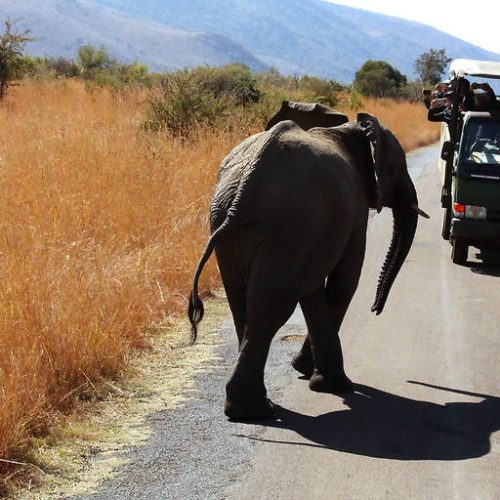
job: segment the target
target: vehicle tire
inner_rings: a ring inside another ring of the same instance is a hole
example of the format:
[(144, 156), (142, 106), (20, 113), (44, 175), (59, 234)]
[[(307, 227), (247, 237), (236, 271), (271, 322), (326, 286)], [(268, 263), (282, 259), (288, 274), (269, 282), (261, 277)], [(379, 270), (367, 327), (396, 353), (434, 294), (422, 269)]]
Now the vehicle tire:
[(450, 208), (445, 208), (443, 213), (441, 234), (444, 240), (449, 240), (450, 236), (451, 224), (451, 212)]
[(467, 261), (468, 253), (468, 245), (460, 240), (454, 239), (452, 242), (452, 247), (451, 258), (453, 263), (458, 264), (463, 264)]

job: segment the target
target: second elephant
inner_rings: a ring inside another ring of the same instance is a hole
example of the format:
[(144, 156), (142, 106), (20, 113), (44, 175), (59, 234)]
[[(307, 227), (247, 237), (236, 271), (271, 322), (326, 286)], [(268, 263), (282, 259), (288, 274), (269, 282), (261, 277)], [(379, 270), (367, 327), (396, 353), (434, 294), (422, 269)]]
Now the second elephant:
[(292, 120), (304, 130), (308, 130), (315, 127), (334, 127), (348, 122), (348, 117), (342, 113), (336, 111), (324, 105), (317, 103), (304, 103), (288, 101), (283, 101), (281, 106), (277, 113), (271, 117), (264, 130), (269, 130), (275, 125), (281, 121)]

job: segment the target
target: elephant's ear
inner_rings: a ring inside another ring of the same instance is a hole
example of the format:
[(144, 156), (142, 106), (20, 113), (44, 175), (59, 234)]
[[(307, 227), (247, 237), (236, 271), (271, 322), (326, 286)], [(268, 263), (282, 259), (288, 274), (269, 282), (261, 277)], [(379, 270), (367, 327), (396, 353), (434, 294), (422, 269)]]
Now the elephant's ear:
[(377, 211), (380, 212), (382, 208), (383, 199), (382, 194), (382, 182), (383, 184), (381, 163), (380, 159), (381, 155), (381, 127), (379, 121), (372, 115), (365, 113), (357, 113), (357, 122), (361, 127), (369, 141), (370, 141), (374, 165), (374, 169), (377, 183), (376, 186), (376, 198), (375, 202)]

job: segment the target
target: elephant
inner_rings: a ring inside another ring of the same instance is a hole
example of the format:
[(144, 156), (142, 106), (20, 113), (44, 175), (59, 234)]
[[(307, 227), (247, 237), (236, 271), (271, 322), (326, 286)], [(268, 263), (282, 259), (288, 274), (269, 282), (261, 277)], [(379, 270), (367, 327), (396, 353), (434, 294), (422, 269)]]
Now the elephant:
[(348, 122), (348, 117), (340, 112), (337, 112), (326, 106), (318, 103), (301, 103), (297, 102), (283, 101), (280, 109), (269, 121), (266, 126), (265, 131), (269, 130), (280, 121), (292, 120), (304, 130), (308, 130), (315, 127), (331, 127), (341, 125)]
[(292, 366), (308, 378), (310, 390), (337, 394), (352, 390), (352, 384), (345, 372), (339, 332), (344, 316), (357, 287), (364, 258), (368, 215), (370, 208), (380, 211), (384, 205), (392, 209), (394, 223), (392, 239), (380, 276), (372, 309), (377, 315), (382, 312), (392, 285), (409, 251), (416, 231), (418, 214), (427, 216), (418, 206), (417, 193), (408, 173), (404, 151), (393, 133), (370, 114), (358, 113), (356, 121), (329, 128), (319, 127), (305, 131), (292, 121), (281, 121), (269, 130), (253, 135), (234, 148), (221, 163), (210, 207), (211, 235), (195, 271), (188, 309), (194, 343), (204, 309), (198, 293), (198, 282), (204, 266), (214, 250), (234, 322), (239, 344), (238, 360), (227, 384), (224, 412), (230, 419), (243, 420), (273, 417), (274, 405), (268, 398), (264, 380), (264, 370), (272, 338), (300, 304), (307, 325), (307, 335), (300, 351), (292, 361)]

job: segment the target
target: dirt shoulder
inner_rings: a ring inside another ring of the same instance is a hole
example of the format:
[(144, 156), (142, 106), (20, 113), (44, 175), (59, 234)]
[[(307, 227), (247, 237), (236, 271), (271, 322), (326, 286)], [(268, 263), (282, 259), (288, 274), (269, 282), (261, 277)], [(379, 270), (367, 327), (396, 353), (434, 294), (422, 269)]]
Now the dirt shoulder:
[(118, 469), (127, 463), (122, 452), (145, 443), (151, 436), (151, 427), (148, 417), (156, 412), (176, 409), (187, 399), (195, 383), (195, 377), (211, 366), (217, 344), (217, 328), (229, 314), (225, 298), (222, 293), (209, 300), (208, 311), (203, 324), (203, 334), (194, 346), (190, 346), (189, 325), (185, 319), (179, 319), (173, 327), (166, 329), (159, 327), (152, 333), (150, 348), (132, 360), (120, 379), (105, 382), (99, 387), (95, 387), (96, 399), (81, 405), (74, 414), (57, 426), (51, 436), (37, 443), (33, 464), (26, 464), (26, 468), (18, 477), (30, 477), (27, 487), (11, 494), (8, 498), (26, 500), (31, 499), (44, 500), (89, 494), (102, 482), (113, 477)]

